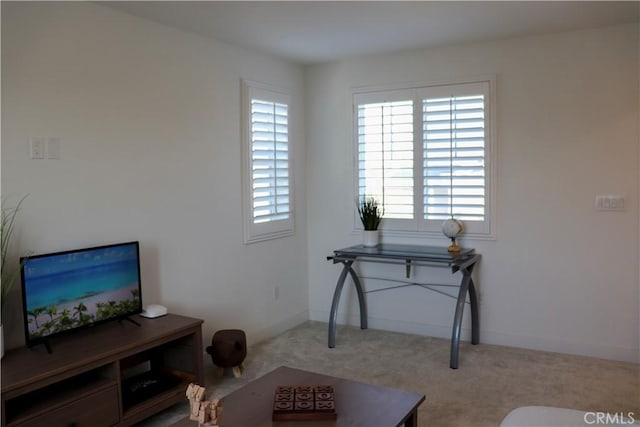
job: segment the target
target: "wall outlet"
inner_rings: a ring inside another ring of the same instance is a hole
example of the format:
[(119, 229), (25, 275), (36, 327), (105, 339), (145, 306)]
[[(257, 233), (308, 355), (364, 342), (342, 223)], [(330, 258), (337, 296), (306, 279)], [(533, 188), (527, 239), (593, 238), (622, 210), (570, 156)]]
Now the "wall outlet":
[(45, 137), (30, 137), (29, 151), (30, 159), (43, 159), (45, 158), (44, 154), (45, 150)]

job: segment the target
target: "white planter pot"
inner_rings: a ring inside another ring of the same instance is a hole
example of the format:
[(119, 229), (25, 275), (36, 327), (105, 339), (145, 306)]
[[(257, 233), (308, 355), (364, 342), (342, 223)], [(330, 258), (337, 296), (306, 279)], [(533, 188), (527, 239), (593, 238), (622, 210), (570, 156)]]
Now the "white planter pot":
[(379, 235), (379, 230), (364, 230), (363, 233), (363, 245), (366, 247), (374, 247), (378, 245), (380, 240)]

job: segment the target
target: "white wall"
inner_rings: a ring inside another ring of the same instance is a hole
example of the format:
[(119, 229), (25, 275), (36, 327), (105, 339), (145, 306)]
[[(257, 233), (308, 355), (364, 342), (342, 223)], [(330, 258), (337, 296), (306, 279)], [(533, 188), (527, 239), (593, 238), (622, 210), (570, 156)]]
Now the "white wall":
[[(204, 336), (206, 341), (217, 328), (244, 328), (251, 343), (308, 319), (307, 292), (303, 109), (303, 68), (289, 63), (182, 32), (94, 4), (69, 2), (21, 3), (2, 2), (2, 196), (28, 195), (16, 226), (14, 256), (30, 251), (38, 253), (130, 240), (141, 240), (143, 303), (163, 302), (171, 311), (205, 319)], [(294, 237), (248, 245), (243, 244), (241, 204), (240, 78), (291, 88), (292, 98), (292, 140), (296, 145), (295, 160), (297, 229)], [(30, 136), (53, 136), (61, 138), (61, 160), (30, 160), (27, 155)], [(8, 347), (22, 344), (22, 332), (18, 292), (3, 317)], [(274, 287), (279, 286), (279, 300), (275, 298)]]
[[(144, 300), (167, 304), (171, 311), (204, 318), (205, 339), (215, 330), (228, 327), (244, 328), (253, 342), (308, 318), (326, 321), (339, 268), (324, 259), (333, 249), (361, 242), (359, 233), (353, 233), (351, 87), (437, 81), (491, 74), (497, 75), (498, 184), (498, 228), (496, 241), (462, 241), (484, 255), (476, 273), (481, 299), (481, 341), (618, 359), (638, 361), (639, 322), (639, 147), (638, 27), (630, 26), (356, 58), (348, 61), (302, 68), (273, 58), (175, 30), (90, 3), (2, 3), (2, 196), (29, 194), (19, 219), (14, 255), (28, 251), (41, 252), (134, 239), (142, 242)], [(242, 245), (240, 150), (240, 78), (290, 87), (293, 94), (293, 138), (298, 144), (295, 158), (297, 229), (295, 237), (249, 245)], [(370, 326), (449, 338), (454, 301), (416, 288), (369, 296)], [(28, 160), (29, 136), (58, 136), (62, 143), (62, 160)], [(17, 294), (11, 308), (2, 314), (9, 347), (22, 343)], [(593, 207), (595, 194), (625, 194), (626, 212), (596, 212)], [(349, 290), (341, 301), (341, 321), (358, 324), (355, 297)], [(444, 239), (393, 239), (384, 235), (384, 241), (445, 245)], [(279, 299), (275, 301), (274, 286), (279, 286)], [(401, 268), (386, 274), (402, 274)]]
[[(638, 194), (639, 174), (638, 25), (630, 25), (552, 35), (369, 56), (307, 69), (307, 113), (309, 298), (311, 318), (326, 321), (339, 268), (324, 259), (332, 250), (361, 242), (361, 234), (353, 232), (353, 157), (351, 131), (351, 88), (366, 86), (388, 85), (406, 82), (433, 82), (494, 74), (497, 78), (497, 240), (462, 240), (463, 245), (475, 247), (483, 256), (475, 275), (480, 291), (481, 342), (517, 346), (639, 362)], [(368, 295), (370, 327), (450, 337), (454, 300), (415, 288)], [(595, 195), (625, 195), (625, 212), (599, 212), (594, 209)], [(339, 312), (340, 321), (359, 324), (356, 298), (351, 288), (344, 293)], [(387, 242), (446, 245), (445, 239), (382, 238)], [(385, 269), (385, 274), (404, 274), (401, 268)], [(464, 318), (468, 336), (469, 311)]]

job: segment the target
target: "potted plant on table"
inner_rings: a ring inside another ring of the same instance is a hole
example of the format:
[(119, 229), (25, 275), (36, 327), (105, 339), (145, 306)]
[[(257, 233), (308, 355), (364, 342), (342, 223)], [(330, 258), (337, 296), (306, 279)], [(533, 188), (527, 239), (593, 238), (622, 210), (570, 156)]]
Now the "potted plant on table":
[(379, 243), (379, 232), (378, 228), (382, 220), (383, 213), (383, 209), (379, 206), (379, 202), (372, 196), (364, 196), (359, 202), (357, 207), (358, 209), (358, 213), (364, 228), (363, 237), (363, 245), (369, 247), (376, 247)]
[[(15, 207), (4, 207), (4, 200), (2, 200), (0, 232), (0, 250), (1, 254), (0, 265), (0, 291), (1, 289), (0, 301), (1, 311), (4, 312), (6, 303), (10, 293), (15, 283), (18, 279), (19, 273), (19, 268), (11, 271), (6, 268), (8, 263), (7, 259), (9, 244), (13, 230), (14, 225), (17, 214), (26, 195), (19, 200)], [(4, 356), (4, 343), (3, 326), (0, 318), (0, 357)]]

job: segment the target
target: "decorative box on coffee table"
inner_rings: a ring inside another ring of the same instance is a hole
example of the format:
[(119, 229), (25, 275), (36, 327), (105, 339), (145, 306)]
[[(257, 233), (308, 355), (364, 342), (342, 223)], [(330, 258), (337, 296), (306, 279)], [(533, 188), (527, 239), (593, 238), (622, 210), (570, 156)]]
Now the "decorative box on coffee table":
[(334, 388), (330, 385), (314, 385), (310, 386), (300, 385), (291, 385), (287, 386), (278, 386), (275, 392), (272, 419), (274, 421), (326, 420), (331, 420), (336, 419), (335, 400)]

